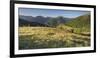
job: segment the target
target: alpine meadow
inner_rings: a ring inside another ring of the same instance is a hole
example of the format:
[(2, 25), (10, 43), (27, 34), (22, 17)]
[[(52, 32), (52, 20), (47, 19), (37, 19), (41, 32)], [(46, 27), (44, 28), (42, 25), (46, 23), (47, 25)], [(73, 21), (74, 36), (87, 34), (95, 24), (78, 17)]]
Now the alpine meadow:
[(26, 8), (19, 8), (19, 21), (18, 19), (19, 23), (18, 33), (19, 39), (19, 47), (20, 51), (22, 49), (37, 49), (54, 48), (62, 48), (79, 47), (87, 47), (91, 45), (90, 43), (91, 37), (90, 39), (91, 35), (91, 22), (90, 24), (91, 18), (90, 18), (91, 16), (89, 11), (70, 10), (63, 10), (47, 9), (42, 9), (28, 8), (30, 9)]

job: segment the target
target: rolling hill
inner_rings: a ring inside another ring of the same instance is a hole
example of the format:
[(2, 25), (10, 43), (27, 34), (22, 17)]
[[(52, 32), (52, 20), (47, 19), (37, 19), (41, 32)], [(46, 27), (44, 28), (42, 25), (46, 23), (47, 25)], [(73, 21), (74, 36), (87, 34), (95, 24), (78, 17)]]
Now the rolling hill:
[(71, 26), (69, 27), (80, 28), (85, 27), (86, 28), (90, 28), (90, 15), (86, 15), (88, 14), (80, 16), (76, 18), (75, 18), (72, 20), (66, 23), (66, 25)]

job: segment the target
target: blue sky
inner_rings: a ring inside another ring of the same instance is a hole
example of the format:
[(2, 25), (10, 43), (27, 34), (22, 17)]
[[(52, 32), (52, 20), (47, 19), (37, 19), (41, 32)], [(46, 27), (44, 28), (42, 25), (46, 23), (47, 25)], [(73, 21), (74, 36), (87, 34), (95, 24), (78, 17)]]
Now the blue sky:
[(35, 16), (33, 17), (38, 16), (51, 17), (63, 16), (64, 17), (70, 18), (74, 18), (82, 15), (90, 13), (88, 12), (90, 11), (86, 11), (72, 10), (65, 10), (51, 9), (45, 9), (31, 8), (20, 8), (18, 9), (19, 15), (31, 16)]

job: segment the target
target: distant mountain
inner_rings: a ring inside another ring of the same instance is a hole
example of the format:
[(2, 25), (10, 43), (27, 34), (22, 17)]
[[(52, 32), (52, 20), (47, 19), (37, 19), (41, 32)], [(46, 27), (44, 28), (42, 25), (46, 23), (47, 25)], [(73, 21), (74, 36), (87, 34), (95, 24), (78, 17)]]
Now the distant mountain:
[(83, 28), (81, 27), (90, 28), (90, 15), (88, 14), (84, 15), (83, 15), (76, 18), (66, 23), (66, 25), (77, 28)]
[[(21, 24), (23, 25), (23, 21), (26, 22), (26, 20), (28, 24), (31, 24), (36, 23), (44, 25), (49, 26), (48, 23), (48, 21), (52, 20), (57, 19), (57, 20), (59, 23), (60, 25), (62, 23), (63, 24), (72, 19), (70, 18), (65, 18), (60, 16), (58, 17), (53, 18), (55, 17), (48, 17), (38, 16), (34, 17), (30, 16), (19, 15), (19, 20), (22, 21), (18, 24), (22, 25)], [(26, 24), (25, 23), (25, 25), (26, 25)]]
[(38, 23), (36, 22), (31, 22), (26, 20), (20, 19), (19, 20), (19, 26), (46, 26), (48, 25)]

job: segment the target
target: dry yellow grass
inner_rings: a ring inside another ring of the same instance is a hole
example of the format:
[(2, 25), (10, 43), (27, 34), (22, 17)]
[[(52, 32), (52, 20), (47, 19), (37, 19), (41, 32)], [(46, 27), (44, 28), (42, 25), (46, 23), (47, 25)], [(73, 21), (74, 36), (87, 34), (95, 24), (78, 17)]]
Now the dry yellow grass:
[[(50, 48), (65, 47), (74, 47), (85, 46), (89, 46), (90, 44), (90, 37), (89, 36), (85, 36), (81, 35), (68, 32), (66, 32), (66, 29), (64, 30), (58, 28), (44, 27), (19, 27), (19, 47), (20, 45), (19, 49), (29, 49), (33, 48), (31, 49), (38, 48)], [(27, 43), (27, 48), (26, 46)]]

